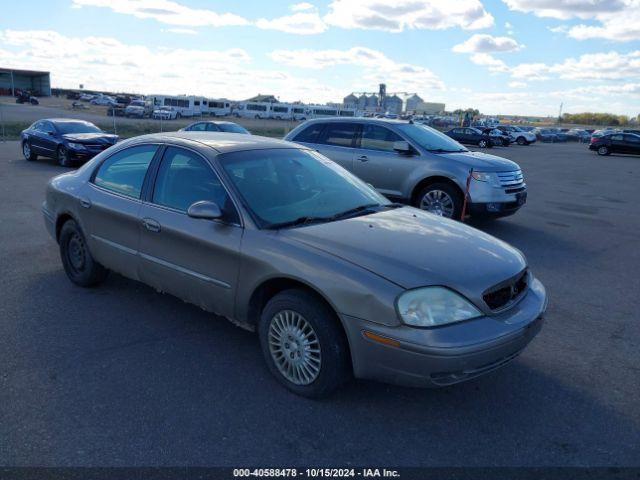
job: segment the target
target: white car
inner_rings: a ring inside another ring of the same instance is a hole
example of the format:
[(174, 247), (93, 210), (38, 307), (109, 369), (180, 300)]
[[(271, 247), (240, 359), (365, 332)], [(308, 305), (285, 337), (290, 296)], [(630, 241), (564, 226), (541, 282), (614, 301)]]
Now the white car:
[(125, 109), (124, 114), (127, 117), (136, 117), (140, 118), (149, 117), (152, 115), (153, 111), (151, 102), (146, 101), (137, 99), (132, 101)]
[(84, 101), (90, 101), (94, 99), (95, 97), (95, 95), (85, 93), (80, 95), (79, 100)]
[(513, 142), (517, 143), (519, 145), (528, 145), (536, 142), (537, 138), (535, 133), (530, 131), (526, 131), (517, 126), (511, 125), (499, 125), (495, 128), (508, 135), (509, 135)]
[(152, 116), (154, 119), (171, 120), (176, 119), (178, 112), (171, 107), (166, 106), (162, 106), (154, 110)]
[(116, 100), (112, 97), (108, 96), (104, 95), (106, 96), (100, 96), (95, 98), (90, 101), (91, 104), (96, 105), (109, 106), (113, 106), (117, 104)]

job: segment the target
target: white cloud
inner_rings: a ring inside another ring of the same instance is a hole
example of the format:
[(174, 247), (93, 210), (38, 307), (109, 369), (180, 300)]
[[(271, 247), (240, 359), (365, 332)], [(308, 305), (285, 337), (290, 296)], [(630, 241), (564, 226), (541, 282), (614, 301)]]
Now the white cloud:
[(247, 52), (238, 48), (222, 50), (169, 48), (156, 48), (133, 44), (127, 44), (110, 37), (68, 37), (54, 31), (36, 30), (26, 31), (0, 30), (0, 64), (17, 68), (47, 70), (51, 72), (53, 87), (76, 88), (82, 82), (88, 90), (126, 91), (135, 93), (198, 94), (213, 97), (225, 97), (235, 99), (248, 98), (258, 93), (272, 93), (284, 100), (296, 100), (324, 102), (343, 98), (344, 92), (308, 77), (302, 78), (296, 77), (285, 71), (253, 68), (251, 58)]
[(511, 88), (523, 88), (527, 87), (527, 83), (518, 81), (511, 81), (513, 82), (509, 82), (508, 85)]
[(463, 103), (458, 99), (453, 100), (447, 104), (447, 108), (451, 110), (460, 107), (465, 107), (470, 102), (483, 113), (490, 114), (550, 115), (557, 116), (559, 105), (562, 101), (564, 105), (563, 111), (573, 113), (588, 111), (600, 111), (618, 114), (636, 115), (635, 111), (629, 109), (629, 103), (636, 102), (640, 97), (640, 84), (635, 83), (617, 86), (604, 88), (600, 86), (585, 87), (541, 92), (532, 90), (515, 92), (475, 92), (465, 96)]
[(263, 29), (270, 29), (277, 30), (288, 33), (303, 34), (316, 34), (324, 32), (327, 28), (327, 26), (320, 17), (317, 12), (300, 12), (273, 19), (260, 19), (256, 22), (256, 26)]
[(509, 73), (514, 79), (529, 81), (542, 81), (557, 78), (568, 80), (623, 80), (633, 78), (640, 78), (640, 49), (626, 53), (621, 53), (614, 51), (601, 53), (585, 54), (577, 58), (568, 58), (561, 62), (553, 64), (539, 63), (522, 63), (511, 66), (487, 53), (476, 53), (469, 58), (475, 64), (487, 67), (493, 73)]
[(364, 68), (361, 87), (366, 90), (373, 90), (378, 83), (387, 83), (393, 86), (393, 90), (423, 92), (435, 89), (440, 90), (444, 89), (444, 84), (432, 71), (424, 67), (405, 63), (399, 63), (389, 58), (382, 52), (363, 47), (354, 47), (347, 50), (330, 49), (326, 50), (312, 50), (308, 49), (294, 50), (276, 50), (270, 53), (270, 57), (276, 62), (295, 67), (313, 69), (320, 69), (340, 65), (349, 65)]
[(462, 43), (454, 46), (452, 50), (458, 53), (485, 53), (508, 52), (519, 50), (522, 46), (517, 43), (517, 41), (509, 37), (496, 37), (486, 34), (474, 34), (474, 35)]
[(562, 33), (566, 34), (568, 32), (569, 28), (567, 25), (558, 25), (560, 26), (551, 27), (547, 27), (549, 31), (553, 32), (554, 33)]
[(375, 1), (365, 0), (333, 0), (329, 5), (329, 13), (323, 18), (328, 24), (344, 28), (375, 29), (398, 32), (408, 29), (431, 29), (436, 30), (457, 27), (465, 29), (478, 29), (493, 26), (494, 19), (484, 8), (479, 0), (379, 0)]
[(640, 78), (640, 49), (626, 54), (622, 54), (615, 51), (604, 53), (585, 54), (577, 58), (570, 58), (561, 63), (553, 65), (549, 67), (550, 72), (557, 74), (560, 78), (576, 80), (622, 80), (630, 78)]
[(508, 34), (510, 35), (514, 35), (514, 28), (513, 26), (509, 21), (505, 22), (504, 26), (507, 31)]
[(550, 67), (543, 63), (522, 63), (508, 69), (514, 79), (515, 78), (530, 81), (540, 81), (549, 80)]
[(607, 13), (614, 11), (620, 11), (624, 9), (629, 1), (625, 0), (503, 0), (511, 10), (534, 14), (540, 17), (549, 17), (561, 19), (579, 18), (586, 19), (593, 18), (597, 15)]
[(73, 7), (100, 7), (109, 8), (115, 12), (123, 14), (128, 14), (143, 19), (153, 19), (162, 23), (188, 27), (198, 27), (211, 26), (216, 27), (238, 25), (248, 25), (248, 21), (242, 17), (231, 13), (220, 13), (207, 9), (197, 9), (188, 7), (170, 0), (73, 0)]
[(485, 53), (478, 53), (470, 56), (470, 60), (474, 63), (478, 65), (487, 67), (492, 73), (508, 72), (509, 68), (504, 61), (496, 58), (489, 54)]
[(304, 2), (300, 3), (294, 4), (290, 6), (290, 9), (295, 12), (311, 10), (315, 9), (314, 5), (311, 4), (306, 2)]
[(168, 32), (179, 34), (193, 35), (197, 35), (198, 33), (196, 30), (184, 28), (170, 28), (165, 30)]
[(592, 20), (599, 23), (595, 25), (579, 24), (566, 29), (569, 37), (581, 40), (593, 38), (602, 38), (614, 41), (630, 41), (640, 39), (640, 0), (503, 0), (511, 10), (534, 14), (540, 17), (547, 17), (565, 20), (576, 18), (584, 20)]

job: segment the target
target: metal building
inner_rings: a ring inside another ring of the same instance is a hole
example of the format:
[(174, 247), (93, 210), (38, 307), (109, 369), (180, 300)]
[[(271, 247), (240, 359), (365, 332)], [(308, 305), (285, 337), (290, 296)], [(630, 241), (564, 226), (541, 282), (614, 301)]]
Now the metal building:
[(25, 90), (30, 92), (37, 96), (51, 96), (51, 88), (50, 73), (43, 71), (22, 70), (0, 67), (0, 95), (10, 95), (14, 96), (18, 90)]
[(403, 110), (403, 101), (398, 95), (394, 94), (393, 95), (385, 97), (383, 103), (383, 107), (386, 112), (394, 114), (400, 114)]
[(353, 94), (350, 94), (343, 98), (343, 105), (348, 108), (357, 108), (358, 104), (358, 97)]
[(414, 94), (405, 99), (405, 110), (408, 112), (415, 112), (418, 108), (418, 106), (422, 103), (424, 103), (424, 101), (419, 95), (415, 94)]

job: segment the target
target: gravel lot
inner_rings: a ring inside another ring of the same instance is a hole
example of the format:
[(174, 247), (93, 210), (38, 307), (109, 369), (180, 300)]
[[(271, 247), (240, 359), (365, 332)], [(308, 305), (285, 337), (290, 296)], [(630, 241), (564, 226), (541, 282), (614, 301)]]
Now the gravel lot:
[(550, 302), (546, 326), (526, 351), (509, 366), (473, 382), (439, 390), (406, 389), (369, 382), (354, 382), (331, 398), (319, 402), (298, 398), (280, 387), (265, 368), (255, 336), (176, 299), (113, 274), (101, 288), (86, 290), (75, 287), (64, 276), (55, 242), (46, 234), (40, 212), (46, 180), (65, 170), (44, 159), (31, 164), (21, 158), (18, 142), (0, 143), (0, 266), (0, 465), (83, 466), (245, 466), (337, 465), (459, 466), (640, 466), (640, 333), (638, 307), (640, 287), (640, 217), (639, 212), (640, 158), (627, 156), (598, 157), (581, 145), (541, 145), (495, 149), (491, 152), (515, 160), (522, 166), (529, 188), (529, 204), (513, 217), (475, 226), (515, 245), (526, 254), (533, 269), (549, 290)]

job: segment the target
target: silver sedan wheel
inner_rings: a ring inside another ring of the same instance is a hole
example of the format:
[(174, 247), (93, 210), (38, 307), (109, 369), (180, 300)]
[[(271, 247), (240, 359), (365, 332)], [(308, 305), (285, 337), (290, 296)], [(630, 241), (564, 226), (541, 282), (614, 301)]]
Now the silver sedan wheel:
[(303, 316), (292, 310), (283, 310), (274, 315), (269, 325), (269, 347), (270, 353), (280, 373), (288, 380), (297, 385), (308, 385), (315, 381), (320, 372), (322, 359), (320, 345), (316, 334), (312, 327)]
[(441, 190), (429, 190), (422, 198), (420, 204), (420, 208), (434, 214), (448, 218), (452, 218), (455, 208), (453, 200), (448, 193)]

